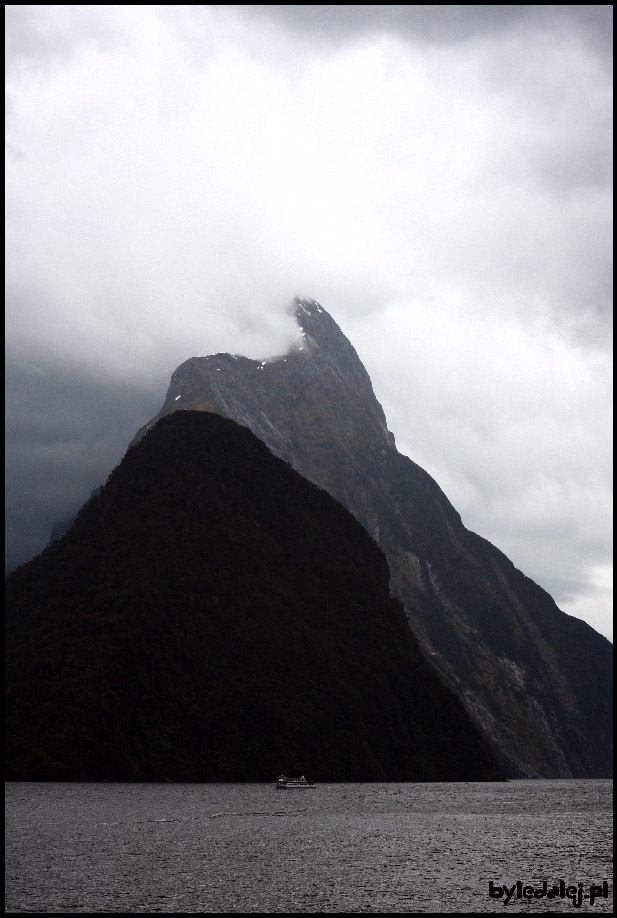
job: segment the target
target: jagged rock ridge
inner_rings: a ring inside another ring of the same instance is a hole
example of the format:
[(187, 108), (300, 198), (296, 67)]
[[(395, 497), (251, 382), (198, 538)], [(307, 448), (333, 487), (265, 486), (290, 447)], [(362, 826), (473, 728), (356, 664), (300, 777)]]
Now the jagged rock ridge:
[(515, 568), (501, 551), (464, 527), (460, 517), (433, 479), (409, 458), (399, 454), (366, 371), (354, 349), (331, 316), (314, 299), (296, 298), (293, 308), (303, 342), (286, 355), (262, 362), (228, 354), (190, 358), (174, 371), (162, 410), (135, 435), (134, 444), (164, 415), (183, 409), (217, 412), (248, 427), (280, 457), (347, 507), (381, 546), (390, 564), (392, 594), (402, 601), (411, 626), (423, 650), (447, 684), (459, 695), (478, 727), (484, 732), (508, 775), (526, 777), (583, 777), (612, 775), (612, 645), (585, 623), (562, 613), (546, 592)]

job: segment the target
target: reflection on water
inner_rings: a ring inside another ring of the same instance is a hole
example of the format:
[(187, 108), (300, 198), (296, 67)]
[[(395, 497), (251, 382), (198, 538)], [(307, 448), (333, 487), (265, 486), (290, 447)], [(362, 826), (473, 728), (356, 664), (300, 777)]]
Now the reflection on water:
[[(579, 911), (612, 911), (612, 781), (518, 781), (498, 784), (329, 784), (310, 791), (276, 790), (272, 785), (68, 784), (6, 784), (6, 911), (11, 912), (421, 912), (571, 911), (573, 900), (559, 897), (559, 880), (588, 895), (592, 885), (608, 880), (608, 898), (582, 899)], [(494, 892), (506, 885), (512, 896), (509, 904), (488, 895), (490, 881)], [(541, 894), (543, 880), (558, 890), (555, 899)], [(522, 898), (524, 887), (539, 891), (535, 898)]]

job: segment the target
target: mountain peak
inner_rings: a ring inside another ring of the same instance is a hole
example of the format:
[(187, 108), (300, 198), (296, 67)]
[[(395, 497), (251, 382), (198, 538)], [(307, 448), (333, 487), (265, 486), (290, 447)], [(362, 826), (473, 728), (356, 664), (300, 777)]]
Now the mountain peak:
[(288, 311), (295, 317), (299, 331), (299, 340), (290, 353), (296, 352), (300, 353), (304, 351), (305, 355), (313, 353), (315, 349), (323, 346), (324, 329), (328, 319), (332, 320), (326, 311), (314, 300), (304, 297), (296, 296)]
[(314, 312), (318, 315), (328, 315), (325, 309), (315, 300), (311, 298), (296, 295), (290, 308), (292, 313), (293, 313), (299, 321), (302, 314), (314, 317)]
[(296, 296), (289, 311), (295, 318), (304, 341), (303, 343), (309, 353), (313, 353), (317, 349), (325, 352), (333, 359), (340, 361), (343, 357), (347, 363), (347, 371), (352, 370), (370, 382), (368, 375), (352, 345), (333, 318), (323, 306), (315, 300), (311, 298)]
[(390, 591), (403, 603), (412, 631), (447, 686), (454, 690), (486, 737), (509, 777), (605, 777), (612, 774), (612, 645), (583, 622), (565, 615), (546, 592), (523, 575), (496, 547), (464, 527), (460, 517), (431, 476), (397, 450), (367, 372), (355, 350), (332, 317), (315, 299), (297, 296), (289, 307), (298, 324), (298, 344), (282, 356), (259, 361), (225, 353), (191, 358), (175, 369), (162, 410), (135, 436), (132, 446), (162, 417), (182, 409), (213, 412), (247, 427), (277, 455), (347, 508), (385, 552), (390, 568)]
[[(131, 445), (137, 442), (163, 416), (177, 410), (203, 410), (218, 413), (248, 427), (259, 437), (265, 440), (276, 455), (293, 464), (296, 453), (294, 444), (307, 435), (322, 441), (324, 424), (344, 455), (351, 455), (362, 445), (371, 444), (373, 449), (384, 450), (394, 448), (394, 436), (388, 431), (383, 410), (375, 396), (369, 376), (355, 350), (332, 317), (315, 299), (297, 296), (288, 309), (298, 323), (298, 341), (286, 354), (261, 360), (225, 353), (189, 358), (174, 371), (162, 410), (138, 432)], [(300, 468), (302, 473), (312, 481), (310, 469)]]

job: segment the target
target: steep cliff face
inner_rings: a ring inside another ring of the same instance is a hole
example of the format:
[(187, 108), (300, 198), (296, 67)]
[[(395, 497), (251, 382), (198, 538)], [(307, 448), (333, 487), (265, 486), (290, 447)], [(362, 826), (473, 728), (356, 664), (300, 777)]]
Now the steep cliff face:
[(458, 694), (509, 775), (528, 777), (606, 776), (612, 773), (612, 645), (588, 625), (561, 612), (547, 593), (516, 569), (502, 552), (463, 526), (460, 517), (433, 479), (415, 463), (398, 452), (367, 373), (355, 351), (332, 317), (314, 300), (297, 298), (293, 307), (299, 328), (298, 348), (265, 362), (227, 354), (190, 358), (174, 372), (162, 410), (135, 435), (134, 444), (163, 416), (181, 408), (219, 413), (249, 428), (276, 454), (347, 507), (383, 549), (391, 569), (390, 591), (401, 601), (421, 647), (446, 684)]

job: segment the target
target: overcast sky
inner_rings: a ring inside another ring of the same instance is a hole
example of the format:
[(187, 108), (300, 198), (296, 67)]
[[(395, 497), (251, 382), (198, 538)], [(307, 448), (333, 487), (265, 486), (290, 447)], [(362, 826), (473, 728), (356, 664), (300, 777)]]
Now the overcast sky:
[(161, 406), (173, 370), (188, 357), (224, 351), (263, 358), (284, 352), (295, 332), (285, 308), (296, 293), (316, 299), (330, 312), (363, 359), (400, 450), (434, 476), (469, 528), (492, 541), (523, 571), (551, 593), (560, 607), (612, 638), (612, 352), (612, 6), (118, 6), (7, 6), (7, 314), (7, 561), (10, 568), (43, 550), (54, 522), (77, 509), (121, 459), (132, 436)]

